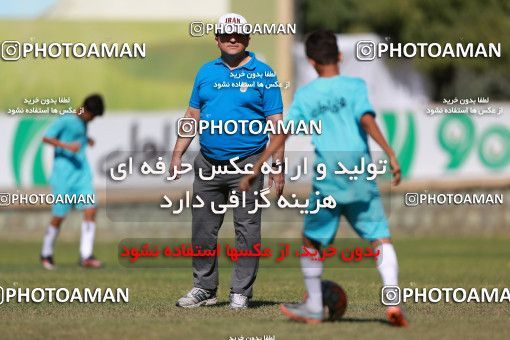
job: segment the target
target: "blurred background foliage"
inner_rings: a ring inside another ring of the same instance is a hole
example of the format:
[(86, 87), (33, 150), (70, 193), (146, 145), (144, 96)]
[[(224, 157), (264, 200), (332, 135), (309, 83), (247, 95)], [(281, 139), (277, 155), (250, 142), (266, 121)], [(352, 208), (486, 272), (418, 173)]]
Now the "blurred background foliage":
[(303, 32), (307, 33), (320, 28), (327, 28), (339, 33), (364, 33), (373, 32), (392, 42), (465, 43), (501, 43), (501, 58), (413, 58), (412, 63), (426, 75), (432, 84), (431, 93), (432, 100), (441, 100), (446, 97), (461, 96), (490, 96), (491, 99), (508, 100), (510, 96), (510, 1), (506, 0), (369, 0), (365, 1), (347, 0), (301, 0), (297, 11), (303, 26)]

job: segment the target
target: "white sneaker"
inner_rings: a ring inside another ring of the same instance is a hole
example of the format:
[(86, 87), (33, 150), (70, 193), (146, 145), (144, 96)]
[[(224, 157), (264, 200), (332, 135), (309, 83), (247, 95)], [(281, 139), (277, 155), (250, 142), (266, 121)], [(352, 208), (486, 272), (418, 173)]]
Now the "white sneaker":
[(194, 287), (184, 296), (179, 299), (175, 305), (179, 307), (190, 308), (202, 306), (208, 306), (213, 305), (217, 303), (216, 292), (213, 290), (207, 290), (200, 288)]
[(230, 296), (230, 308), (235, 309), (244, 309), (248, 308), (249, 299), (248, 297), (241, 294), (235, 293), (231, 293)]

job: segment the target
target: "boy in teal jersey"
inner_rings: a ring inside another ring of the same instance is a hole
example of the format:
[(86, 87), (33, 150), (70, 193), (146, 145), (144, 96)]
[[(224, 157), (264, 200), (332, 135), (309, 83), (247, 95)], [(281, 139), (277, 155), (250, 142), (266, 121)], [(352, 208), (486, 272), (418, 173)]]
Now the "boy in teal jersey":
[(52, 174), (50, 180), (53, 196), (58, 197), (74, 197), (77, 204), (56, 202), (52, 207), (52, 218), (47, 228), (44, 238), (41, 253), (41, 262), (44, 268), (51, 270), (55, 268), (53, 257), (54, 243), (57, 237), (62, 223), (66, 216), (73, 206), (77, 209), (83, 211), (83, 220), (81, 228), (80, 253), (80, 265), (87, 268), (98, 268), (102, 263), (93, 256), (93, 247), (95, 232), (95, 218), (96, 210), (95, 203), (90, 202), (89, 198), (95, 197), (95, 191), (92, 184), (92, 173), (86, 155), (86, 146), (94, 144), (93, 140), (87, 136), (87, 124), (96, 117), (102, 115), (104, 111), (104, 105), (102, 97), (96, 94), (86, 98), (82, 106), (76, 114), (65, 115), (53, 122), (46, 132), (42, 141), (55, 147)]
[[(333, 176), (330, 169), (338, 169), (337, 162), (341, 161), (345, 168), (351, 169), (359, 164), (363, 157), (367, 163), (371, 161), (367, 135), (373, 138), (388, 155), (393, 177), (393, 185), (400, 183), (400, 168), (394, 153), (380, 131), (375, 119), (375, 113), (369, 101), (365, 82), (358, 78), (341, 76), (338, 64), (342, 56), (338, 49), (336, 37), (332, 31), (318, 31), (309, 35), (306, 41), (306, 54), (310, 63), (318, 73), (319, 77), (296, 91), (293, 102), (285, 119), (295, 123), (321, 119), (323, 128), (322, 133), (311, 136), (315, 149), (316, 163), (324, 163), (329, 171), (326, 178), (322, 180), (313, 179), (310, 202), (315, 202), (308, 208), (313, 211), (318, 201), (317, 192), (324, 197), (331, 194), (338, 205), (331, 209), (321, 209), (315, 214), (305, 214), (303, 236), (303, 248), (313, 255), (332, 242), (337, 232), (341, 215), (345, 216), (359, 236), (369, 241), (374, 249), (378, 250), (377, 267), (382, 279), (384, 286), (398, 286), (398, 264), (395, 251), (391, 243), (388, 222), (385, 215), (377, 186), (373, 180), (366, 180), (366, 174), (354, 181), (346, 176)], [(309, 323), (319, 323), (323, 321), (323, 309), (321, 285), (322, 262), (312, 257), (301, 257), (301, 265), (308, 297), (305, 302), (298, 304), (285, 304), (280, 306), (281, 311), (291, 319)], [(240, 190), (247, 190), (272, 152), (283, 145), (289, 135), (281, 134), (273, 137), (269, 145), (254, 166), (254, 174), (245, 176), (240, 183)], [(407, 321), (401, 306), (389, 306), (386, 311), (389, 322), (396, 326), (407, 326)]]

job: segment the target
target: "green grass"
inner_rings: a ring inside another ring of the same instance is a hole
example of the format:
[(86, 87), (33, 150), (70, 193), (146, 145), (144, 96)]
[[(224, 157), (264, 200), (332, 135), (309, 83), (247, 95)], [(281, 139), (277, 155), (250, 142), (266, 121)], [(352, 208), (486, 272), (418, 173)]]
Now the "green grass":
[[(407, 329), (395, 329), (384, 323), (384, 309), (379, 302), (379, 278), (375, 269), (328, 269), (322, 277), (339, 282), (345, 289), (350, 300), (344, 321), (311, 326), (291, 322), (278, 312), (277, 303), (301, 300), (304, 290), (299, 268), (261, 268), (255, 287), (253, 308), (243, 311), (230, 311), (226, 304), (228, 293), (230, 269), (222, 266), (220, 273), (219, 306), (189, 310), (178, 309), (174, 304), (176, 299), (191, 287), (191, 271), (185, 268), (151, 269), (131, 269), (120, 266), (116, 258), (117, 244), (112, 242), (96, 244), (96, 254), (108, 264), (103, 270), (85, 270), (76, 266), (77, 242), (59, 242), (55, 253), (60, 268), (52, 273), (40, 268), (37, 260), (40, 243), (31, 241), (0, 241), (0, 285), (4, 287), (129, 287), (131, 300), (126, 304), (0, 304), (0, 324), (3, 338), (106, 338), (137, 337), (176, 339), (227, 339), (231, 336), (251, 336), (276, 335), (276, 339), (299, 339), (364, 338), (368, 339), (401, 338), (435, 339), (440, 338), (506, 338), (510, 328), (508, 303), (500, 304), (419, 304), (407, 303), (411, 326)], [(507, 239), (478, 239), (464, 238), (448, 239), (436, 238), (397, 239), (396, 246), (400, 261), (401, 285), (405, 287), (506, 287), (510, 281), (510, 250)]]
[[(0, 112), (7, 112), (7, 108), (23, 107), (24, 98), (71, 97), (73, 107), (79, 105), (85, 96), (93, 92), (101, 92), (105, 97), (108, 110), (118, 111), (135, 110), (140, 111), (178, 109), (187, 107), (194, 79), (201, 65), (218, 57), (219, 53), (213, 35), (197, 38), (189, 36), (189, 21), (173, 22), (147, 22), (137, 21), (129, 22), (34, 20), (0, 20), (0, 35), (2, 40), (14, 40), (22, 42), (72, 42), (92, 43), (111, 42), (146, 43), (146, 59), (68, 59), (62, 58), (28, 59), (8, 62), (0, 61), (0, 73), (3, 80), (0, 84)], [(243, 13), (254, 22), (274, 22), (275, 4), (268, 0), (257, 2), (256, 7), (246, 0), (235, 2), (235, 10)], [(256, 52), (274, 67), (276, 67), (275, 52), (277, 38), (270, 36), (259, 36), (253, 38), (248, 49)]]

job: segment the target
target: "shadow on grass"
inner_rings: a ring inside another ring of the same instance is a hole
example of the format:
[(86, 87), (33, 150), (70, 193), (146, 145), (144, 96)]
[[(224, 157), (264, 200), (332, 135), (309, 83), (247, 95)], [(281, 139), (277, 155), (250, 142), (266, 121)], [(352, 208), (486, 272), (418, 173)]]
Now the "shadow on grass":
[[(284, 302), (279, 301), (276, 301), (260, 300), (256, 300), (254, 301), (250, 301), (249, 305), (249, 309), (254, 309), (272, 306), (276, 306)], [(209, 307), (211, 307), (211, 308), (228, 306), (231, 303), (227, 301), (223, 301)]]
[(250, 307), (253, 308), (260, 308), (270, 306), (276, 306), (281, 304), (284, 302), (278, 301), (272, 301), (262, 300), (258, 300), (256, 301), (251, 301), (250, 303)]
[[(385, 319), (379, 318), (354, 318), (342, 318), (338, 320), (328, 321), (330, 320), (324, 322), (328, 322), (339, 323), (345, 322), (352, 323), (377, 323), (390, 326), (392, 325)], [(273, 306), (277, 306), (285, 302), (281, 301), (256, 300), (250, 302), (249, 309), (254, 309)], [(227, 301), (222, 301), (208, 308), (214, 308), (225, 307), (231, 304)]]
[(342, 318), (339, 320), (331, 321), (341, 323), (341, 322), (360, 323), (378, 323), (387, 325), (391, 325), (388, 321), (384, 319), (374, 318)]
[[(341, 323), (345, 322), (350, 323), (378, 323), (382, 325), (392, 326), (393, 327), (388, 321), (384, 319), (372, 318), (342, 318), (339, 320), (327, 320), (323, 321), (323, 324), (328, 323)], [(288, 319), (289, 322), (295, 322), (294, 320)]]

